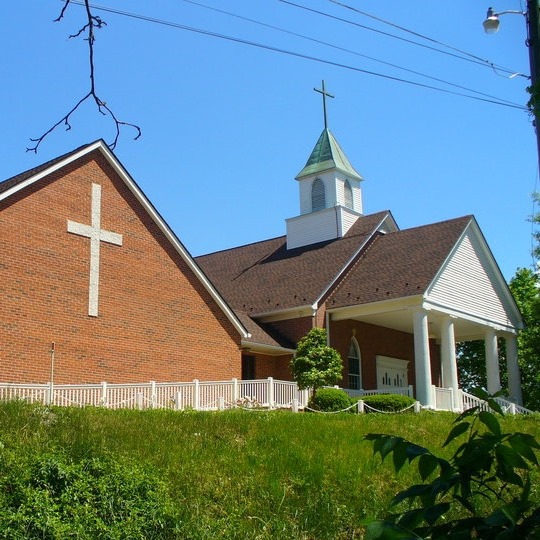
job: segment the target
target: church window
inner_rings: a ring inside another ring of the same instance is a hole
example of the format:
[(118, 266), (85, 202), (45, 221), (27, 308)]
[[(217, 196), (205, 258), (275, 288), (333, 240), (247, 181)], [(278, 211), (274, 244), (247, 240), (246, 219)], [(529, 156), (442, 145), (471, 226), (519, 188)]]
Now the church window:
[(312, 186), (312, 191), (311, 195), (312, 203), (312, 211), (314, 212), (326, 208), (325, 186), (323, 182), (320, 178), (316, 178)]
[(350, 209), (354, 209), (353, 198), (353, 193), (351, 185), (348, 179), (346, 179), (344, 185), (344, 199), (345, 207)]
[(350, 389), (358, 390), (362, 388), (361, 371), (361, 357), (359, 347), (357, 342), (354, 336), (351, 340), (348, 355), (348, 380)]

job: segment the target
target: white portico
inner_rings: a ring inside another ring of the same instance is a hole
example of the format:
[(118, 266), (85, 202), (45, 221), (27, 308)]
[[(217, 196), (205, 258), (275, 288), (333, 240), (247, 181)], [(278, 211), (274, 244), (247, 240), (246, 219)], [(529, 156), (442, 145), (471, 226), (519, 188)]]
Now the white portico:
[[(377, 281), (389, 288), (373, 294), (371, 302), (329, 309), (331, 321), (356, 320), (414, 335), (415, 395), (424, 406), (435, 408), (432, 385), (453, 389), (453, 409), (460, 410), (456, 352), (456, 342), (484, 339), (485, 345), (488, 392), (494, 393), (501, 389), (498, 356), (498, 337), (505, 337), (509, 382), (509, 398), (517, 404), (522, 402), (520, 377), (517, 356), (516, 335), (522, 324), (521, 316), (515, 303), (474, 218), (461, 219), (461, 231), (456, 227), (456, 236), (441, 263), (430, 264), (440, 243), (434, 240), (432, 249), (427, 243), (429, 228), (433, 236), (443, 235), (443, 223), (437, 233), (436, 225), (419, 228), (414, 245), (407, 237), (406, 230), (402, 234), (403, 238), (391, 242), (390, 234), (380, 240), (381, 259), (395, 262), (377, 275)], [(430, 341), (440, 346), (440, 378), (435, 381), (432, 372), (433, 360), (430, 356)], [(367, 274), (351, 283), (350, 288), (370, 287)], [(425, 285), (414, 285), (411, 268), (424, 274)], [(408, 251), (412, 259), (399, 261), (397, 250)], [(370, 259), (366, 256), (365, 264), (370, 267)], [(386, 251), (382, 247), (385, 243), (389, 245)]]

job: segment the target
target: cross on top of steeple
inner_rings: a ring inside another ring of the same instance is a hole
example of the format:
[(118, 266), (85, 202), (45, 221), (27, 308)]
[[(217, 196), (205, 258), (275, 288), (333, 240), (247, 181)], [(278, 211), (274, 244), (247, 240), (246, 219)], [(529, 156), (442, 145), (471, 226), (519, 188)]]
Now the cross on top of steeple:
[(322, 80), (322, 89), (313, 88), (315, 89), (313, 90), (321, 94), (322, 94), (323, 100), (324, 125), (325, 131), (327, 128), (327, 116), (326, 101), (326, 97), (334, 98), (335, 96), (325, 91), (325, 82), (326, 81)]

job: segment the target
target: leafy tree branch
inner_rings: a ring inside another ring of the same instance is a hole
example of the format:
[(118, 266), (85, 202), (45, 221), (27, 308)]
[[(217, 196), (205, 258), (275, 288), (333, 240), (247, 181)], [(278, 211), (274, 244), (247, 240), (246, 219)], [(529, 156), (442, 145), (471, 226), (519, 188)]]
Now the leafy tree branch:
[[(71, 117), (84, 102), (88, 100), (94, 101), (99, 112), (105, 116), (109, 116), (113, 121), (115, 129), (115, 136), (113, 141), (108, 145), (113, 150), (116, 146), (120, 135), (120, 131), (123, 126), (128, 126), (135, 130), (136, 134), (133, 140), (137, 140), (141, 135), (141, 131), (140, 127), (134, 124), (119, 120), (111, 108), (97, 95), (96, 86), (94, 55), (95, 31), (106, 26), (106, 22), (102, 20), (99, 16), (93, 14), (90, 8), (89, 0), (84, 0), (84, 4), (86, 16), (86, 23), (75, 33), (69, 36), (70, 40), (84, 35), (88, 44), (90, 87), (87, 93), (61, 118), (39, 137), (29, 139), (35, 144), (26, 150), (36, 153), (39, 147), (46, 137), (61, 125), (64, 125), (66, 130), (71, 130)], [(53, 22), (59, 22), (64, 18), (66, 11), (70, 5), (74, 3), (72, 0), (65, 0), (59, 15)]]

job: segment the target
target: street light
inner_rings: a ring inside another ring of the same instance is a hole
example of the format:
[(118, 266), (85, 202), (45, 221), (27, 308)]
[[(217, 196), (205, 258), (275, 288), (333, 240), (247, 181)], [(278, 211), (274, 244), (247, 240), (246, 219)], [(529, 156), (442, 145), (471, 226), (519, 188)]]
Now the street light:
[(488, 34), (492, 34), (498, 32), (500, 23), (499, 18), (500, 15), (509, 14), (518, 14), (526, 16), (527, 14), (526, 12), (515, 10), (508, 10), (496, 13), (491, 6), (488, 10), (486, 18), (483, 23), (484, 31)]
[(533, 125), (536, 131), (538, 158), (540, 163), (540, 135), (539, 131), (540, 117), (540, 33), (539, 26), (540, 22), (539, 11), (539, 0), (527, 0), (527, 7), (526, 11), (511, 10), (496, 12), (490, 7), (487, 12), (487, 16), (483, 23), (485, 33), (492, 34), (497, 32), (500, 24), (499, 17), (505, 14), (518, 14), (524, 16), (526, 20), (527, 32), (527, 38), (526, 42), (529, 52), (530, 74), (531, 85), (528, 89), (531, 97), (527, 105), (533, 116)]

